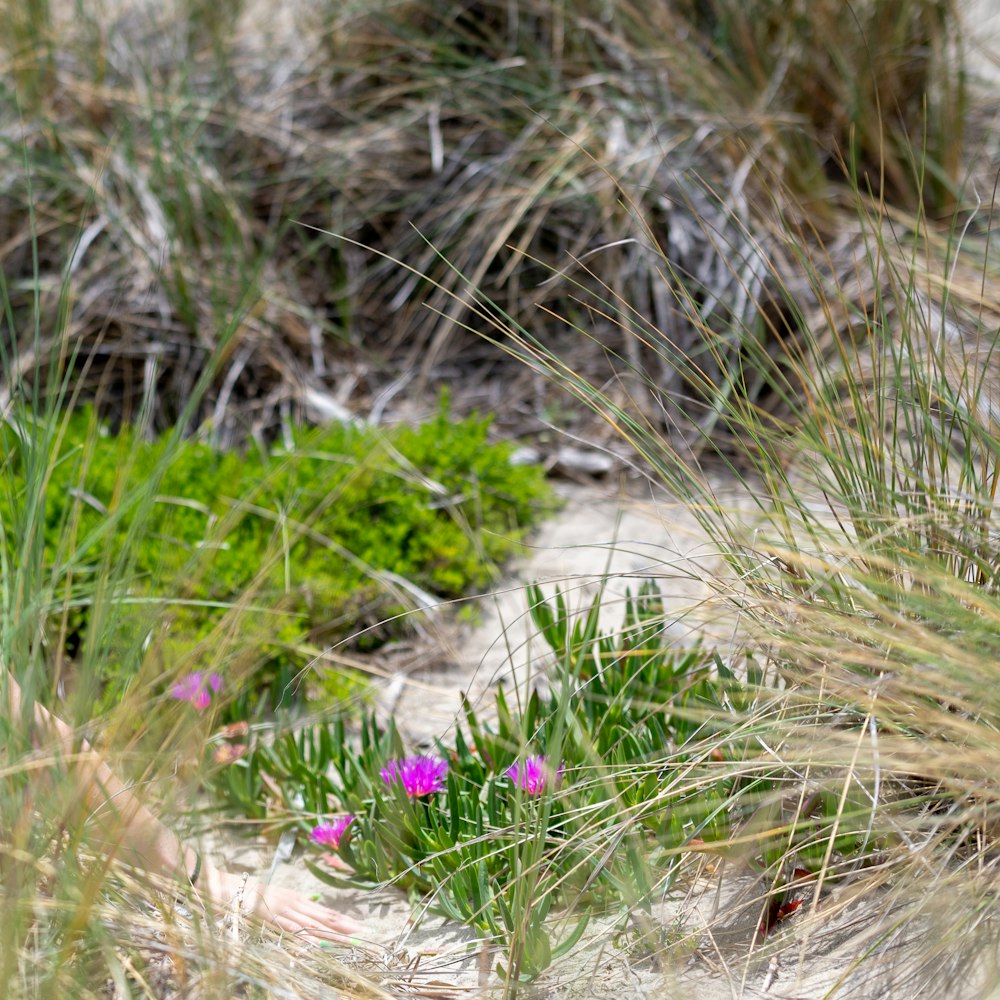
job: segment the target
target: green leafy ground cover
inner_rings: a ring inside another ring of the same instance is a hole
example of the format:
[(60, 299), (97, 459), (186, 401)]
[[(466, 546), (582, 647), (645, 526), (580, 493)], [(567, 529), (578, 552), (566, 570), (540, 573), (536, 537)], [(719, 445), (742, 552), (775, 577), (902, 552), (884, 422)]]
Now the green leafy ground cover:
[[(18, 559), (17, 541), (34, 518), (45, 539), (39, 557), (63, 601), (46, 621), (49, 644), (67, 659), (86, 654), (94, 594), (113, 566), (120, 591), (119, 649), (132, 655), (104, 663), (105, 702), (112, 704), (151, 655), (167, 675), (197, 670), (227, 672), (219, 637), (237, 615), (241, 632), (240, 662), (253, 668), (230, 715), (242, 718), (260, 700), (272, 708), (302, 686), (293, 683), (320, 650), (338, 642), (368, 648), (404, 631), (408, 613), (485, 587), (496, 578), (498, 564), (516, 552), (526, 530), (554, 504), (540, 469), (510, 463), (512, 445), (489, 442), (487, 418), (453, 420), (444, 404), (434, 418), (418, 426), (381, 431), (339, 425), (297, 432), (292, 449), (223, 451), (195, 440), (144, 441), (127, 427), (112, 435), (86, 411), (67, 420), (44, 456), (33, 452), (29, 422), (3, 429), (4, 488), (0, 500), (8, 560)], [(25, 462), (48, 463), (41, 510), (26, 510)], [(337, 671), (328, 672), (330, 694), (344, 692)]]
[[(428, 754), (409, 758), (392, 720), (383, 728), (370, 715), (357, 734), (342, 718), (315, 723), (257, 749), (217, 775), (217, 787), (239, 811), (307, 832), (340, 857), (306, 861), (314, 875), (331, 885), (370, 887), (390, 882), (408, 891), (414, 901), (469, 925), (504, 948), (500, 973), (531, 980), (574, 945), (594, 913), (617, 916), (623, 929), (673, 887), (687, 850), (724, 850), (728, 837), (751, 821), (768, 830), (746, 854), (752, 865), (781, 884), (796, 867), (800, 876), (820, 870), (829, 848), (856, 863), (873, 850), (876, 842), (866, 832), (871, 813), (824, 790), (795, 822), (781, 811), (780, 790), (793, 777), (786, 769), (760, 760), (744, 723), (750, 706), (779, 696), (754, 668), (741, 680), (719, 657), (703, 647), (675, 648), (664, 634), (660, 592), (651, 582), (627, 600), (623, 625), (609, 634), (598, 631), (601, 594), (586, 613), (570, 614), (561, 591), (548, 601), (536, 586), (528, 591), (532, 617), (556, 661), (551, 692), (498, 692), (496, 723), (485, 723), (467, 703), (464, 720)], [(435, 781), (402, 781), (396, 773), (403, 761)], [(337, 817), (335, 833), (321, 833)], [(666, 936), (644, 946), (664, 946)]]

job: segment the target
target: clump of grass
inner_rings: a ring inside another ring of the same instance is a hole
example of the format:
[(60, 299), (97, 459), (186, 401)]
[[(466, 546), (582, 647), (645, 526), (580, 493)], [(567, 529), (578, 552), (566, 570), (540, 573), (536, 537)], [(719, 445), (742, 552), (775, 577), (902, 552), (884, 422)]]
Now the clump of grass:
[[(44, 290), (60, 286), (69, 246), (82, 234), (68, 270), (67, 329), (79, 347), (74, 375), (115, 422), (139, 417), (154, 431), (168, 428), (216, 344), (220, 317), (239, 315), (238, 330), (192, 418), (209, 420), (219, 443), (274, 436), (297, 419), (332, 410), (383, 413), (403, 380), (419, 387), (447, 380), (453, 361), (475, 368), (480, 406), (501, 402), (487, 376), (503, 362), (465, 330), (473, 316), (460, 273), (512, 316), (529, 316), (538, 339), (557, 351), (570, 342), (563, 320), (589, 335), (573, 349), (594, 380), (618, 379), (618, 402), (630, 395), (651, 420), (683, 438), (706, 423), (704, 392), (672, 359), (620, 330), (614, 302), (650, 319), (677, 357), (689, 357), (712, 382), (752, 396), (762, 387), (737, 376), (746, 338), (770, 340), (753, 306), (770, 288), (768, 261), (780, 253), (759, 210), (772, 197), (783, 207), (807, 206), (803, 225), (839, 226), (837, 178), (852, 173), (862, 186), (916, 208), (909, 149), (920, 147), (928, 176), (919, 193), (935, 210), (949, 207), (957, 189), (964, 96), (956, 62), (956, 5), (919, 0), (845, 5), (837, 0), (789, 9), (772, 3), (659, 4), (641, 14), (629, 5), (483, 2), (467, 8), (443, 2), (292, 5), (278, 24), (247, 3), (192, 3), (117, 14), (89, 8), (70, 20), (46, 4), (11, 8), (1, 127), (5, 266), (16, 328), (32, 310), (30, 212), (38, 215), (37, 265)], [(635, 367), (655, 371), (671, 405), (647, 392)], [(660, 251), (675, 265), (677, 283), (660, 281)], [(697, 331), (707, 324), (716, 334), (716, 351), (706, 351)], [(545, 421), (545, 408), (526, 405), (533, 428)], [(44, 310), (43, 334), (52, 337), (54, 311)], [(676, 293), (690, 295), (689, 309), (673, 309)], [(916, 145), (912, 131), (926, 121), (926, 139)], [(379, 254), (405, 261), (409, 273)]]
[[(715, 323), (699, 317), (699, 288), (665, 250), (661, 265), (679, 311), (702, 332), (703, 356), (724, 369), (729, 344), (739, 344), (740, 375), (722, 380), (607, 285), (589, 302), (693, 385), (712, 417), (700, 446), (726, 464), (757, 501), (758, 515), (747, 521), (717, 500), (705, 466), (686, 461), (647, 410), (595, 385), (565, 357), (470, 283), (462, 300), (475, 296), (476, 323), (494, 340), (596, 411), (628, 442), (661, 480), (687, 499), (725, 553), (740, 585), (731, 596), (741, 615), (742, 641), (780, 675), (785, 708), (762, 723), (780, 781), (800, 791), (799, 804), (780, 825), (794, 839), (810, 829), (813, 797), (804, 791), (817, 776), (834, 783), (826, 808), (838, 819), (810, 847), (821, 873), (814, 899), (832, 879), (857, 870), (866, 852), (877, 844), (882, 870), (867, 883), (878, 908), (867, 942), (876, 942), (887, 921), (915, 927), (926, 910), (919, 887), (935, 881), (969, 888), (948, 947), (976, 955), (994, 912), (985, 887), (994, 866), (996, 824), (988, 774), (997, 721), (991, 698), (997, 555), (995, 512), (997, 438), (993, 365), (997, 311), (986, 293), (993, 278), (989, 219), (972, 215), (943, 234), (923, 212), (901, 214), (859, 186), (842, 190), (854, 204), (854, 218), (832, 240), (800, 225), (808, 205), (778, 215), (786, 258), (768, 262), (768, 298), (734, 269), (734, 289), (758, 304), (757, 323), (721, 341)], [(952, 967), (937, 947), (920, 956), (912, 952), (903, 968), (888, 963), (878, 969), (880, 987), (893, 982), (914, 991), (939, 988)], [(671, 404), (652, 367), (637, 365), (632, 373), (667, 412)], [(925, 204), (922, 174), (913, 178), (916, 205)], [(588, 329), (567, 314), (567, 327), (588, 338)], [(883, 906), (886, 872), (896, 887)], [(870, 975), (861, 955), (859, 971), (846, 977)], [(736, 392), (752, 379), (758, 392)], [(912, 162), (936, 168), (914, 151)], [(884, 953), (874, 944), (870, 963)], [(770, 180), (787, 197), (779, 176)], [(839, 837), (849, 829), (853, 847)]]
[[(891, 218), (859, 197), (854, 275), (836, 280), (825, 244), (798, 244), (797, 261), (813, 286), (805, 304), (783, 287), (784, 352), (776, 357), (751, 337), (745, 338), (746, 364), (781, 404), (768, 410), (705, 379), (700, 382), (725, 433), (707, 442), (757, 501), (755, 517), (740, 516), (717, 499), (704, 467), (684, 461), (655, 427), (593, 386), (531, 336), (484, 305), (482, 319), (498, 325), (520, 355), (593, 407), (629, 440), (663, 481), (686, 498), (727, 557), (738, 586), (730, 596), (740, 615), (742, 643), (780, 675), (785, 709), (764, 727), (778, 767), (807, 787), (817, 775), (840, 776), (833, 811), (852, 824), (867, 812), (858, 843), (879, 844), (881, 869), (868, 888), (878, 907), (856, 973), (845, 973), (845, 989), (877, 965), (878, 989), (944, 990), (951, 967), (940, 947), (909, 951), (905, 963), (880, 965), (878, 939), (890, 923), (918, 929), (922, 920), (950, 920), (949, 950), (977, 957), (996, 911), (984, 888), (995, 868), (996, 820), (989, 761), (996, 752), (994, 625), (998, 553), (995, 514), (997, 447), (994, 396), (995, 311), (986, 294), (995, 268), (988, 243), (965, 228), (940, 241), (924, 217)], [(846, 850), (833, 831), (813, 843), (825, 883), (859, 867), (858, 846)], [(956, 915), (930, 914), (920, 896), (939, 880), (953, 888), (969, 881)], [(786, 829), (808, 829), (805, 792)], [(889, 872), (896, 886), (885, 908), (881, 889)], [(713, 351), (715, 331), (705, 325), (706, 350)], [(623, 311), (623, 326), (636, 322)]]
[(723, 140), (742, 146), (745, 154), (764, 165), (767, 187), (773, 192), (778, 186), (817, 220), (830, 220), (821, 203), (829, 197), (831, 182), (853, 177), (858, 187), (901, 207), (946, 214), (956, 207), (963, 171), (967, 100), (957, 3), (921, 0), (797, 3), (715, 1), (708, 4), (685, 2), (664, 5), (664, 16), (673, 19), (672, 65), (694, 102), (738, 125)]
[[(0, 473), (5, 496), (15, 501), (1, 522), (5, 542), (0, 563), (0, 659), (4, 665), (0, 691), (7, 706), (9, 670), (20, 679), (25, 714), (3, 713), (0, 740), (2, 768), (0, 874), (4, 887), (0, 902), (0, 992), (9, 997), (87, 996), (102, 990), (163, 995), (182, 988), (197, 996), (231, 995), (235, 989), (282, 990), (290, 986), (286, 973), (279, 979), (275, 949), (252, 929), (233, 926), (227, 937), (211, 922), (190, 920), (176, 911), (177, 886), (163, 886), (161, 896), (144, 879), (141, 897), (135, 889), (140, 883), (115, 863), (118, 847), (112, 822), (98, 822), (89, 808), (72, 747), (48, 744), (46, 734), (31, 722), (31, 706), (41, 701), (56, 705), (84, 733), (101, 743), (110, 731), (126, 734), (123, 740), (105, 749), (115, 769), (175, 819), (193, 786), (175, 772), (176, 757), (188, 742), (204, 739), (203, 721), (180, 704), (151, 702), (147, 692), (130, 691), (104, 715), (94, 711), (106, 659), (124, 666), (142, 661), (142, 637), (118, 627), (131, 602), (130, 545), (91, 554), (101, 571), (70, 558), (67, 544), (57, 548), (58, 559), (46, 559), (45, 544), (51, 538), (45, 515), (52, 473), (53, 440), (66, 430), (58, 415), (48, 411), (31, 421), (4, 424), (5, 436), (19, 428), (20, 470), (6, 460)], [(73, 667), (53, 654), (51, 625), (80, 607), (87, 608), (91, 623), (84, 646), (75, 653)], [(322, 958), (295, 976), (304, 996), (343, 986), (349, 994), (362, 993), (357, 980)], [(154, 485), (146, 481), (118, 499), (140, 507)], [(117, 523), (112, 514), (93, 530), (107, 538)], [(147, 739), (159, 749), (151, 754), (142, 747)], [(132, 544), (142, 531), (133, 523)]]

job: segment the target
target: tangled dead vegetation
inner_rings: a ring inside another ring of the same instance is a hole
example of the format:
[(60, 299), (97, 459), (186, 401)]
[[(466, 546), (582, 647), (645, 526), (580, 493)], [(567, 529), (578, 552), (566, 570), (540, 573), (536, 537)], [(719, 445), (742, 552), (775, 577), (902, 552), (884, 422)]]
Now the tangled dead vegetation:
[[(656, 426), (692, 446), (715, 425), (706, 385), (758, 399), (768, 388), (743, 370), (757, 344), (781, 352), (791, 307), (816, 299), (799, 257), (802, 241), (825, 254), (834, 273), (853, 267), (852, 247), (838, 235), (854, 211), (837, 180), (856, 170), (903, 206), (956, 204), (961, 117), (947, 117), (963, 98), (954, 77), (957, 23), (952, 5), (909, 1), (900, 23), (888, 26), (877, 4), (823, 4), (800, 23), (783, 16), (773, 39), (737, 5), (720, 4), (713, 23), (695, 4), (663, 3), (641, 12), (628, 5), (526, 3), (292, 4), (278, 17), (246, 0), (110, 6), (78, 15), (56, 4), (31, 14), (10, 10), (0, 155), (2, 256), (9, 305), (7, 391), (26, 391), (35, 368), (73, 369), (78, 390), (116, 419), (139, 420), (154, 431), (170, 426), (203, 378), (210, 387), (191, 422), (208, 426), (219, 443), (273, 436), (296, 419), (391, 418), (401, 395), (460, 381), (468, 407), (508, 402), (506, 417), (521, 431), (575, 425), (580, 415), (559, 413), (551, 392), (474, 336), (483, 330), (472, 304), (482, 297)], [(945, 149), (932, 180), (920, 189), (904, 157), (929, 92), (927, 155)], [(820, 30), (858, 79), (838, 78), (831, 63), (814, 77), (798, 72)], [(870, 119), (880, 102), (894, 110), (880, 125)], [(790, 217), (800, 246), (788, 251)]]

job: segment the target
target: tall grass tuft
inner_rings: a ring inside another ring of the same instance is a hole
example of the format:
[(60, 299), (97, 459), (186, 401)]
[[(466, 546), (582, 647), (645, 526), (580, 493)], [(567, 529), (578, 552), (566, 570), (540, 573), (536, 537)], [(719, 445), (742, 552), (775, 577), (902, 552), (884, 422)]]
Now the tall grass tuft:
[[(573, 346), (564, 350), (469, 279), (458, 295), (476, 305), (467, 324), (590, 407), (627, 443), (656, 479), (684, 498), (725, 553), (734, 584), (729, 598), (740, 621), (740, 644), (762, 663), (785, 707), (760, 720), (759, 739), (802, 811), (785, 816), (788, 831), (808, 830), (810, 789), (832, 794), (843, 823), (816, 844), (822, 863), (814, 900), (827, 899), (823, 888), (846, 879), (862, 932), (843, 955), (845, 972), (832, 989), (865, 988), (873, 994), (923, 995), (932, 989), (979, 996), (992, 988), (997, 813), (991, 772), (1000, 720), (994, 702), (997, 575), (997, 305), (991, 210), (958, 187), (925, 136), (906, 131), (884, 104), (892, 81), (860, 80), (874, 116), (844, 125), (846, 182), (831, 188), (842, 208), (818, 213), (781, 159), (753, 161), (758, 194), (731, 226), (746, 242), (731, 241), (730, 297), (753, 304), (742, 325), (736, 313), (705, 310), (705, 290), (646, 224), (647, 252), (657, 252), (672, 325), (661, 324), (582, 260), (573, 261), (578, 299), (591, 316), (614, 322), (635, 346), (627, 369), (642, 398), (624, 381), (598, 385), (576, 366)], [(913, 4), (910, 43), (925, 55), (941, 53), (939, 95), (962, 91), (962, 67), (940, 33), (951, 11)], [(696, 462), (644, 403), (652, 397), (660, 414), (675, 412), (677, 385), (689, 388), (700, 417)], [(728, 508), (712, 487), (720, 466), (756, 501), (754, 517)], [(748, 43), (750, 24), (733, 13), (711, 25), (719, 44)], [(822, 939), (822, 913), (843, 912), (829, 903), (801, 925), (802, 949)], [(581, 342), (602, 338), (575, 310), (560, 317)], [(861, 815), (864, 851), (846, 851), (838, 835)], [(673, 332), (679, 319), (700, 334), (698, 347), (680, 346)], [(871, 22), (859, 40), (866, 53), (887, 41)], [(725, 210), (732, 203), (705, 182), (701, 197)], [(927, 80), (906, 93), (927, 111)], [(930, 214), (951, 206), (961, 210), (943, 224)], [(744, 246), (753, 247), (756, 269), (745, 270)], [(722, 256), (728, 237), (715, 231), (713, 249)], [(623, 183), (623, 199), (642, 217)], [(829, 149), (813, 135), (814, 152)], [(968, 972), (956, 982), (956, 962)]]
[[(846, 878), (856, 888), (800, 922), (800, 975), (809, 980), (809, 955), (839, 944), (845, 971), (834, 989), (868, 989), (867, 995), (986, 995), (993, 983), (997, 814), (992, 774), (1000, 722), (995, 696), (998, 575), (996, 365), (998, 309), (989, 292), (997, 277), (987, 219), (957, 220), (945, 231), (924, 216), (891, 212), (856, 189), (854, 222), (843, 226), (837, 247), (815, 238), (806, 242), (796, 221), (785, 219), (786, 244), (806, 285), (785, 282), (788, 259), (771, 263), (771, 292), (760, 313), (772, 340), (742, 330), (741, 373), (764, 387), (755, 399), (709, 379), (697, 360), (677, 354), (667, 335), (607, 292), (597, 308), (618, 315), (623, 328), (684, 373), (713, 413), (714, 434), (705, 437), (697, 463), (629, 405), (622, 405), (491, 303), (482, 303), (480, 318), (489, 335), (591, 407), (627, 441), (657, 480), (686, 500), (727, 560), (740, 645), (762, 664), (785, 707), (760, 722), (758, 767), (784, 769), (782, 801), (798, 796), (800, 812), (784, 815), (788, 831), (807, 830), (811, 794), (820, 789), (838, 801), (843, 825), (816, 845), (823, 862), (813, 900)], [(729, 508), (714, 488), (721, 467), (753, 498), (753, 514)], [(665, 255), (662, 272), (677, 287), (676, 309), (695, 316), (683, 275)], [(839, 835), (862, 821), (865, 850), (845, 850)], [(705, 355), (720, 358), (718, 331), (706, 323), (702, 328)], [(834, 918), (852, 906), (855, 940)], [(636, 369), (654, 398), (662, 390), (646, 369)], [(789, 866), (802, 856), (800, 847), (787, 854)], [(957, 983), (956, 961), (969, 971)]]
[[(628, 335), (590, 297), (602, 291), (650, 320), (716, 384), (732, 375), (742, 350), (735, 331), (761, 336), (750, 303), (768, 291), (767, 259), (783, 254), (757, 211), (772, 197), (804, 226), (831, 232), (842, 223), (842, 177), (912, 210), (950, 211), (962, 177), (964, 77), (950, 71), (960, 53), (955, 3), (926, 0), (813, 4), (659, 3), (640, 10), (631, 4), (527, 2), (292, 3), (279, 17), (249, 1), (209, 4), (187, 0), (154, 7), (11, 5), (0, 120), (1, 220), (14, 314), (30, 310), (30, 209), (39, 213), (39, 269), (46, 290), (58, 286), (61, 249), (83, 232), (71, 270), (70, 328), (91, 362), (75, 376), (116, 421), (145, 410), (154, 430), (173, 426), (177, 398), (191, 391), (193, 373), (212, 353), (219, 316), (243, 308), (240, 332), (194, 417), (213, 421), (219, 443), (274, 436), (292, 420), (345, 408), (383, 413), (400, 385), (440, 384), (456, 358), (503, 366), (469, 335), (465, 287), (433, 248), (509, 314), (532, 315), (532, 329), (553, 350), (570, 344), (560, 315), (593, 335), (573, 348), (595, 381), (609, 371), (653, 420), (683, 436), (703, 426), (703, 402), (673, 367)], [(693, 318), (671, 307), (676, 290), (660, 279), (659, 250), (672, 261), (692, 299)], [(629, 371), (638, 364), (656, 372), (672, 402), (665, 413)], [(719, 339), (721, 365), (703, 351), (698, 324), (710, 324)], [(476, 384), (486, 406), (501, 401), (488, 378)], [(379, 254), (402, 259), (429, 281), (397, 267)], [(927, 169), (917, 192), (916, 159)]]
[[(0, 993), (9, 998), (165, 995), (180, 989), (194, 996), (268, 995), (277, 996), (379, 995), (378, 991), (325, 956), (314, 956), (299, 973), (286, 970), (287, 953), (259, 929), (241, 927), (237, 915), (223, 934), (222, 919), (192, 916), (199, 904), (175, 884), (154, 885), (119, 862), (122, 829), (114, 820), (114, 801), (92, 809), (80, 778), (83, 739), (95, 742), (127, 785), (183, 832), (187, 810), (198, 787), (187, 748), (205, 741), (204, 719), (169, 695), (170, 673), (150, 655), (150, 639), (175, 594), (144, 601), (136, 596), (134, 558), (159, 481), (181, 439), (179, 431), (164, 443), (158, 468), (138, 482), (129, 475), (133, 456), (121, 452), (114, 506), (86, 537), (80, 531), (82, 509), (96, 500), (81, 488), (68, 504), (50, 502), (53, 466), (75, 397), (72, 336), (64, 320), (43, 334), (43, 290), (36, 284), (36, 312), (19, 326), (3, 274), (2, 310), (9, 330), (22, 329), (26, 340), (4, 345), (4, 370), (23, 374), (10, 382), (0, 430), (0, 481), (11, 516), (3, 520), (0, 550), (0, 694), (8, 707), (9, 677), (17, 676), (22, 694), (20, 715), (4, 709), (0, 733)], [(108, 660), (133, 677), (120, 702), (101, 716), (95, 712)], [(68, 747), (32, 719), (35, 704), (54, 709), (72, 723), (78, 742)], [(82, 613), (89, 622), (78, 648), (69, 653), (68, 634)], [(182, 428), (210, 378), (208, 372), (178, 415)], [(108, 544), (126, 511), (133, 529), (123, 545)], [(93, 438), (73, 456), (85, 478)], [(231, 617), (245, 613), (237, 601)], [(55, 294), (68, 296), (67, 281)], [(59, 539), (54, 554), (46, 542)]]

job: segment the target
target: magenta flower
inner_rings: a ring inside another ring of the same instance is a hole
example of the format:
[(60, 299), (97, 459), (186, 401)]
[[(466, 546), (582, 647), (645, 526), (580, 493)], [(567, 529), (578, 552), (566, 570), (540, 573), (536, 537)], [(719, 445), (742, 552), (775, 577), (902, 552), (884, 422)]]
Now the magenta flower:
[(215, 672), (205, 675), (199, 671), (195, 671), (182, 678), (173, 685), (170, 692), (172, 697), (189, 702), (200, 711), (206, 709), (211, 703), (212, 693), (218, 693), (221, 689), (223, 681), (222, 676)]
[(355, 818), (353, 815), (348, 814), (337, 819), (334, 823), (317, 825), (310, 833), (310, 840), (319, 845), (334, 850), (338, 849), (342, 838), (347, 828)]
[[(551, 773), (546, 756), (542, 755), (528, 756), (523, 762), (516, 762), (507, 769), (505, 773), (511, 779), (515, 786), (519, 787), (530, 795), (540, 795), (545, 789), (546, 783)], [(554, 774), (554, 785), (558, 786), (565, 769), (565, 764), (561, 764)]]
[(414, 756), (399, 760), (390, 760), (380, 772), (383, 781), (390, 786), (397, 782), (402, 782), (408, 796), (415, 797), (433, 794), (443, 787), (448, 768), (447, 760), (426, 756)]

